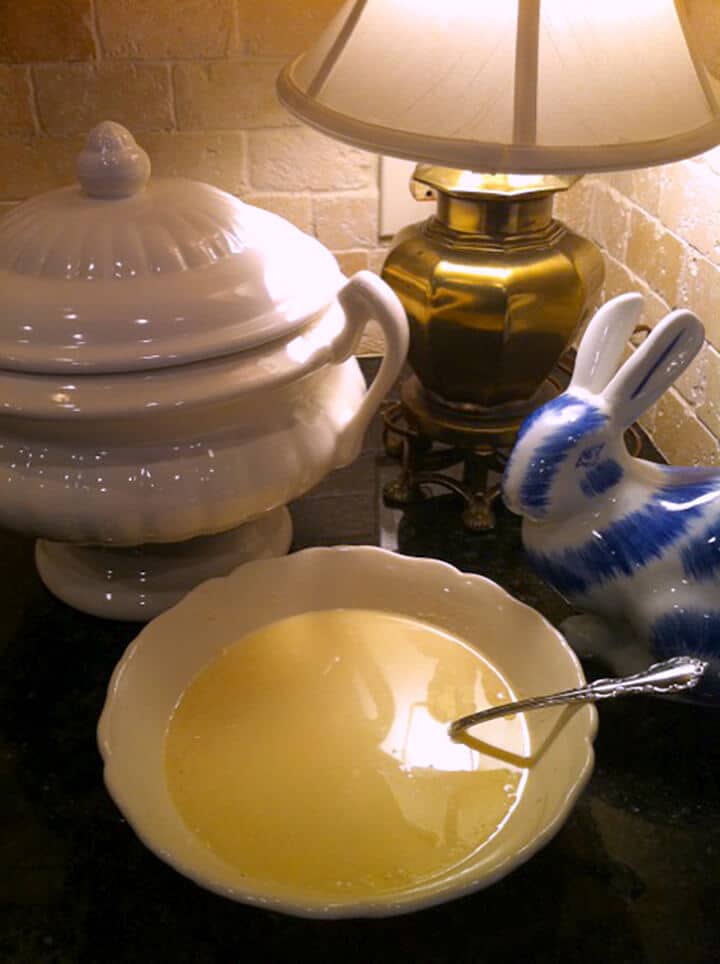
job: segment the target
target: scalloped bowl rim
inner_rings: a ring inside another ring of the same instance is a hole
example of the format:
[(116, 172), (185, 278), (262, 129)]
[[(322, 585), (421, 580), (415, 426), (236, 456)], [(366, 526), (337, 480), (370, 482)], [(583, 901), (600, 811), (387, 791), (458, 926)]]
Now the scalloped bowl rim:
[[(440, 560), (408, 556), (373, 546), (334, 546), (304, 549), (289, 555), (246, 563), (224, 577), (211, 579), (196, 587), (176, 605), (148, 623), (128, 647), (113, 671), (97, 729), (98, 746), (104, 762), (104, 779), (109, 794), (140, 840), (156, 855), (203, 888), (237, 901), (301, 917), (328, 918), (389, 916), (419, 910), (483, 889), (510, 873), (547, 844), (563, 825), (591, 776), (594, 763), (593, 741), (597, 730), (597, 712), (591, 703), (573, 709), (578, 757), (556, 807), (539, 830), (520, 847), (508, 851), (491, 870), (466, 879), (433, 881), (401, 895), (329, 904), (318, 900), (306, 902), (261, 894), (254, 888), (243, 889), (211, 877), (207, 871), (178, 856), (162, 841), (145, 812), (145, 796), (138, 781), (128, 781), (118, 761), (118, 751), (122, 753), (123, 714), (128, 712), (133, 687), (127, 681), (132, 669), (137, 677), (136, 665), (176, 631), (193, 625), (193, 619), (210, 620), (217, 632), (217, 601), (231, 604), (227, 612), (232, 614), (245, 582), (254, 581), (272, 588), (283, 575), (282, 590), (273, 589), (271, 602), (285, 604), (274, 618), (321, 608), (336, 608), (331, 601), (325, 606), (301, 604), (287, 612), (289, 575), (301, 576), (324, 566), (336, 578), (348, 564), (369, 572), (381, 568), (383, 591), (390, 586), (390, 578), (413, 584), (421, 576), (441, 589), (436, 603), (454, 591), (486, 596), (515, 615), (523, 614), (556, 653), (569, 677), (563, 686), (582, 685), (585, 681), (580, 662), (562, 635), (537, 610), (520, 601), (487, 577), (464, 572)], [(421, 619), (428, 617), (389, 604), (375, 607)], [(263, 618), (232, 636), (236, 640), (274, 619)], [(175, 693), (176, 701), (193, 677), (193, 671)], [(552, 738), (553, 743), (569, 728), (564, 725)], [(195, 672), (212, 659), (212, 654), (197, 665)], [(213, 643), (213, 654), (228, 643)], [(528, 715), (537, 718), (556, 709)], [(515, 688), (515, 679), (509, 677), (510, 686)], [(200, 643), (194, 649), (208, 649)], [(427, 620), (443, 625), (437, 618)], [(361, 603), (354, 608), (370, 608)]]

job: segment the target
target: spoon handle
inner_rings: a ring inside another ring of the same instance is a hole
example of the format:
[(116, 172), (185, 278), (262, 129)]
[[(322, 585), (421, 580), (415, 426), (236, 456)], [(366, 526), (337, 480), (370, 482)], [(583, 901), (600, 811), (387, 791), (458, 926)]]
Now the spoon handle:
[(696, 658), (682, 656), (652, 665), (642, 672), (621, 678), (599, 679), (586, 686), (543, 696), (533, 697), (489, 708), (457, 719), (449, 725), (450, 736), (455, 736), (464, 730), (479, 723), (517, 713), (550, 706), (583, 702), (592, 702), (602, 699), (637, 693), (667, 694), (692, 688), (697, 684), (708, 664)]

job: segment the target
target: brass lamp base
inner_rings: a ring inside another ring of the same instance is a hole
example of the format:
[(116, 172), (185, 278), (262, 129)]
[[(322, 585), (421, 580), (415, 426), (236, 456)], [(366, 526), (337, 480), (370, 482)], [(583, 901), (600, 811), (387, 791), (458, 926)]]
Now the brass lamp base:
[(531, 407), (525, 404), (483, 411), (474, 408), (470, 411), (445, 406), (426, 392), (416, 376), (410, 376), (401, 386), (401, 400), (387, 407), (384, 413), (384, 443), (387, 454), (401, 462), (400, 473), (385, 486), (382, 496), (387, 506), (404, 509), (425, 496), (427, 486), (450, 490), (463, 499), (462, 521), (467, 530), (477, 532), (493, 529), (495, 522), (494, 504), (500, 493), (499, 479), (520, 425), (530, 410), (553, 397), (567, 381), (572, 363), (557, 365), (556, 371), (535, 396)]
[(485, 408), (474, 405), (450, 405), (424, 388), (417, 376), (411, 375), (401, 386), (402, 407), (409, 424), (419, 435), (450, 445), (470, 449), (479, 446), (489, 446), (495, 449), (510, 448), (523, 421), (532, 410), (549, 400), (557, 391), (549, 382), (545, 382), (530, 400)]
[(414, 176), (415, 191), (425, 194), (429, 186), (437, 197), (437, 213), (426, 221), (406, 228), (398, 234), (382, 270), (383, 279), (395, 290), (407, 313), (410, 329), (409, 363), (416, 377), (403, 389), (403, 404), (410, 422), (427, 437), (461, 445), (488, 438), (497, 446), (511, 445), (523, 418), (542, 401), (545, 382), (593, 306), (603, 278), (603, 263), (599, 249), (552, 217), (553, 195), (572, 185), (578, 178), (545, 176), (482, 175), (419, 164)]
[(464, 527), (470, 531), (479, 532), (492, 529), (495, 523), (494, 504), (500, 493), (499, 482), (490, 482), (492, 473), (499, 477), (503, 472), (507, 455), (506, 450), (495, 446), (492, 442), (477, 442), (471, 445), (435, 444), (406, 421), (403, 403), (397, 402), (388, 407), (384, 412), (385, 424), (384, 440), (386, 452), (401, 462), (401, 472), (383, 487), (383, 502), (390, 507), (404, 509), (425, 498), (427, 487), (440, 488), (460, 496), (463, 502), (462, 518)]

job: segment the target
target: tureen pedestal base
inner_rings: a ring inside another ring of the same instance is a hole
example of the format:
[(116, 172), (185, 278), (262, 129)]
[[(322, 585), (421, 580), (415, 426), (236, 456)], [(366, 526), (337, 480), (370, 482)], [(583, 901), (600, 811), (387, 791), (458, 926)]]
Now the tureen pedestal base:
[(288, 551), (293, 533), (288, 508), (280, 507), (226, 532), (194, 538), (183, 542), (150, 544), (134, 547), (115, 548), (111, 546), (80, 546), (39, 539), (36, 544), (35, 558), (38, 571), (46, 587), (62, 601), (89, 614), (117, 620), (146, 621), (175, 604), (188, 592), (205, 579), (226, 575), (240, 564), (256, 559), (283, 555)]

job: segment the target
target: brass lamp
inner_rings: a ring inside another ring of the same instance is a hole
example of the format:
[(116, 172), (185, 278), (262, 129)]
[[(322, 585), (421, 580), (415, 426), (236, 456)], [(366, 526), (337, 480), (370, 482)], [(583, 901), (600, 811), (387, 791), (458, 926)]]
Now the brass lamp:
[(413, 180), (420, 190), (432, 189), (437, 197), (437, 213), (422, 224), (409, 227), (397, 235), (382, 272), (404, 303), (411, 325), (410, 365), (415, 373), (402, 388), (403, 414), (424, 443), (436, 441), (474, 451), (511, 445), (522, 418), (547, 395), (546, 378), (571, 343), (603, 280), (600, 251), (552, 218), (552, 197), (586, 171), (605, 171), (664, 163), (702, 152), (720, 142), (720, 85), (712, 61), (720, 20), (711, 0), (377, 0), (349, 0), (312, 48), (286, 67), (277, 82), (280, 99), (295, 115), (327, 134), (365, 149), (419, 161)]
[(525, 415), (547, 396), (546, 381), (585, 316), (603, 279), (603, 262), (598, 248), (551, 217), (554, 192), (567, 189), (578, 177), (511, 175), (477, 175), (464, 171), (419, 164), (412, 181), (419, 186), (431, 187), (437, 194), (437, 213), (425, 222), (407, 227), (398, 234), (384, 264), (383, 276), (403, 302), (410, 324), (409, 362), (415, 374), (402, 385), (403, 406), (412, 424), (424, 437), (467, 448), (489, 443), (496, 447), (510, 446)]

